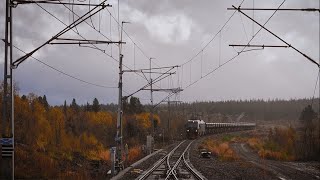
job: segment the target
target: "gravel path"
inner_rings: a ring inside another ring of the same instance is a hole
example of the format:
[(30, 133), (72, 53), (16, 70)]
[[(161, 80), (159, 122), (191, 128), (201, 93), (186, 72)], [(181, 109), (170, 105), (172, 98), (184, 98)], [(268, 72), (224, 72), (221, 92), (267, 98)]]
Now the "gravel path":
[(284, 162), (269, 160), (263, 160), (256, 155), (249, 147), (243, 143), (236, 143), (231, 147), (238, 153), (240, 157), (252, 163), (261, 168), (273, 173), (274, 174), (280, 179), (313, 179), (320, 179), (319, 170), (319, 164), (314, 163), (318, 167), (311, 168), (309, 163)]

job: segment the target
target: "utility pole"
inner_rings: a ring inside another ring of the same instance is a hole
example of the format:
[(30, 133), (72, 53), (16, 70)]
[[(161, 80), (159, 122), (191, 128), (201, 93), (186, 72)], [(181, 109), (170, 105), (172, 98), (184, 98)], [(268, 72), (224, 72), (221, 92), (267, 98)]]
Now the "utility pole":
[[(54, 36), (44, 43), (29, 53), (25, 55), (14, 61), (13, 62), (12, 50), (13, 52), (12, 37), (12, 9), (19, 4), (45, 3), (52, 4), (58, 4), (56, 3), (51, 3), (48, 1), (41, 1), (37, 2), (33, 1), (6, 0), (5, 21), (5, 40), (4, 38), (5, 46), (4, 69), (4, 74), (2, 106), (2, 122), (0, 143), (1, 147), (0, 172), (0, 179), (14, 179), (15, 174), (14, 171), (14, 146), (15, 148), (14, 139), (14, 96), (13, 73), (13, 69), (15, 69), (23, 62), (31, 56), (38, 50), (55, 40), (58, 40), (59, 37), (95, 14), (106, 7), (110, 7), (110, 4), (105, 5), (105, 0), (97, 5), (88, 12), (62, 30)], [(114, 43), (120, 43), (122, 42), (100, 41), (85, 41), (81, 40), (81, 43)], [(74, 5), (83, 5), (88, 6), (88, 4), (75, 3)], [(64, 3), (60, 2), (59, 4), (74, 4), (72, 3)], [(69, 38), (64, 40), (70, 40)], [(77, 39), (72, 39), (75, 41)]]
[(168, 131), (168, 135), (169, 137), (171, 133), (170, 132), (170, 123), (171, 117), (170, 104), (170, 98), (168, 98), (168, 116), (169, 114), (168, 118), (167, 127)]
[[(151, 103), (150, 108), (150, 113), (149, 120), (151, 125), (150, 132), (150, 133), (147, 137), (147, 147), (149, 154), (152, 151), (154, 142), (155, 128), (153, 113), (155, 107), (159, 104), (165, 100), (162, 100), (161, 102), (154, 106), (153, 103), (153, 91), (167, 91), (178, 92), (182, 90), (180, 88), (170, 89), (154, 89), (152, 85), (170, 76), (176, 72), (170, 72), (170, 71), (179, 66), (170, 66), (166, 67), (152, 68), (152, 59), (155, 59), (153, 58), (149, 58), (150, 63), (149, 65), (149, 69), (129, 70), (124, 70), (121, 72), (129, 72), (142, 73), (148, 82), (146, 85), (134, 92), (122, 98), (123, 100), (128, 98), (140, 91), (142, 90), (146, 90), (150, 91), (150, 99)], [(160, 74), (159, 76), (154, 79), (152, 77), (151, 73)], [(164, 72), (152, 71), (153, 70), (158, 70), (160, 69), (168, 69)], [(149, 81), (148, 79), (145, 75), (145, 73), (149, 73)], [(146, 88), (149, 87), (150, 85), (150, 88)], [(168, 97), (164, 98), (167, 99), (167, 98)]]
[[(171, 109), (173, 109), (175, 107), (177, 107), (177, 104), (182, 102), (180, 101), (170, 101), (170, 97), (169, 96), (167, 101), (163, 101), (163, 102), (167, 102), (168, 104), (168, 118), (167, 125), (168, 133), (168, 137), (171, 137), (171, 129), (170, 131), (171, 125), (172, 116)], [(172, 91), (176, 91), (177, 93), (181, 91), (183, 91), (179, 88), (175, 89), (171, 89)], [(175, 115), (174, 112), (173, 115)], [(172, 106), (173, 104), (173, 108)]]
[(152, 83), (153, 85), (152, 80), (152, 74), (151, 76), (152, 71), (151, 73), (152, 67), (152, 59), (155, 59), (153, 58), (149, 58), (150, 62), (149, 66), (150, 70), (149, 74), (150, 78), (150, 98), (151, 104), (150, 113), (151, 129), (151, 135), (153, 139), (154, 135), (154, 127), (153, 112), (153, 94)]
[(122, 67), (122, 62), (123, 56), (120, 52), (119, 54), (119, 74), (118, 93), (118, 101), (117, 120), (117, 126), (116, 143), (117, 143), (116, 156), (115, 169), (119, 172), (122, 168), (122, 143), (123, 145), (122, 138), (122, 112), (123, 114), (122, 107), (123, 103), (122, 98), (122, 74), (123, 76)]
[[(122, 156), (123, 142), (123, 117), (122, 119), (123, 111), (123, 104), (122, 87), (123, 89), (122, 77), (124, 72), (123, 69), (123, 60), (122, 47), (121, 43), (119, 45), (119, 74), (118, 93), (118, 100), (117, 119), (117, 129), (116, 138), (115, 138), (117, 146), (116, 151), (116, 160), (115, 164), (112, 164), (117, 171), (117, 172), (121, 171), (124, 167), (123, 166)], [(130, 23), (122, 21), (121, 27), (120, 38), (120, 42), (122, 42), (122, 38), (123, 26), (124, 23)]]
[(14, 91), (12, 70), (11, 66), (12, 62), (12, 0), (6, 0), (5, 31), (5, 46), (4, 69), (4, 76), (3, 95), (2, 104), (3, 102), (2, 113), (2, 130), (0, 142), (1, 144), (1, 166), (0, 179), (14, 179), (14, 107), (14, 96), (13, 91)]

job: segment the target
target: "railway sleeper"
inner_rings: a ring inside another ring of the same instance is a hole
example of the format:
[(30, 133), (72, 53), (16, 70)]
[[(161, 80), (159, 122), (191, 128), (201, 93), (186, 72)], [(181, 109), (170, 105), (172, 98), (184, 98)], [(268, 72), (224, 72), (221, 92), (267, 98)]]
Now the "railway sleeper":
[(177, 173), (177, 177), (179, 178), (186, 179), (190, 179), (191, 177), (191, 176), (190, 172), (189, 172), (182, 168), (178, 168)]

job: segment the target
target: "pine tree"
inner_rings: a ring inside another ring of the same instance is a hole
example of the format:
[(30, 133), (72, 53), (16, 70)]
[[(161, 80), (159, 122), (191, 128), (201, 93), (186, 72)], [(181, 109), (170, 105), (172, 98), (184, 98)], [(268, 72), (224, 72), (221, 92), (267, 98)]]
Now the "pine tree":
[(87, 102), (85, 109), (87, 112), (91, 111), (92, 110), (91, 105)]
[(316, 114), (314, 110), (313, 110), (311, 105), (307, 105), (309, 106), (305, 107), (301, 113), (299, 120), (302, 121), (303, 124), (307, 124), (307, 125), (311, 123), (312, 123), (312, 121), (316, 116)]
[(67, 106), (66, 101), (65, 99), (63, 109), (64, 113), (65, 117), (67, 113)]
[(94, 98), (93, 102), (92, 109), (94, 112), (99, 112), (100, 110), (100, 106), (99, 102), (97, 98)]
[(49, 107), (49, 105), (47, 101), (46, 95), (44, 95), (42, 99), (42, 103), (47, 111), (48, 111)]
[(130, 109), (131, 113), (139, 113), (143, 112), (143, 107), (141, 103), (140, 102), (139, 98), (135, 97), (132, 96), (130, 99)]
[(27, 99), (26, 95), (22, 95), (21, 99), (24, 101), (28, 100)]
[(77, 105), (75, 98), (74, 100), (74, 97), (70, 106), (73, 110), (78, 111), (79, 109), (78, 103)]

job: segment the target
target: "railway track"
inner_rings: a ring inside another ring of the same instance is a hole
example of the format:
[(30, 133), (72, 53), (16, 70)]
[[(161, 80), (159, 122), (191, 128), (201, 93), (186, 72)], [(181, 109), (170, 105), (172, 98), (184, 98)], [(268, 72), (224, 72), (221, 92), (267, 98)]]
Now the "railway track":
[(198, 180), (202, 180), (204, 179), (189, 163), (186, 156), (188, 152), (189, 148), (193, 141), (189, 140), (184, 140), (165, 156), (156, 163), (142, 175), (136, 179), (141, 180), (164, 179), (166, 180), (171, 179), (183, 179)]

